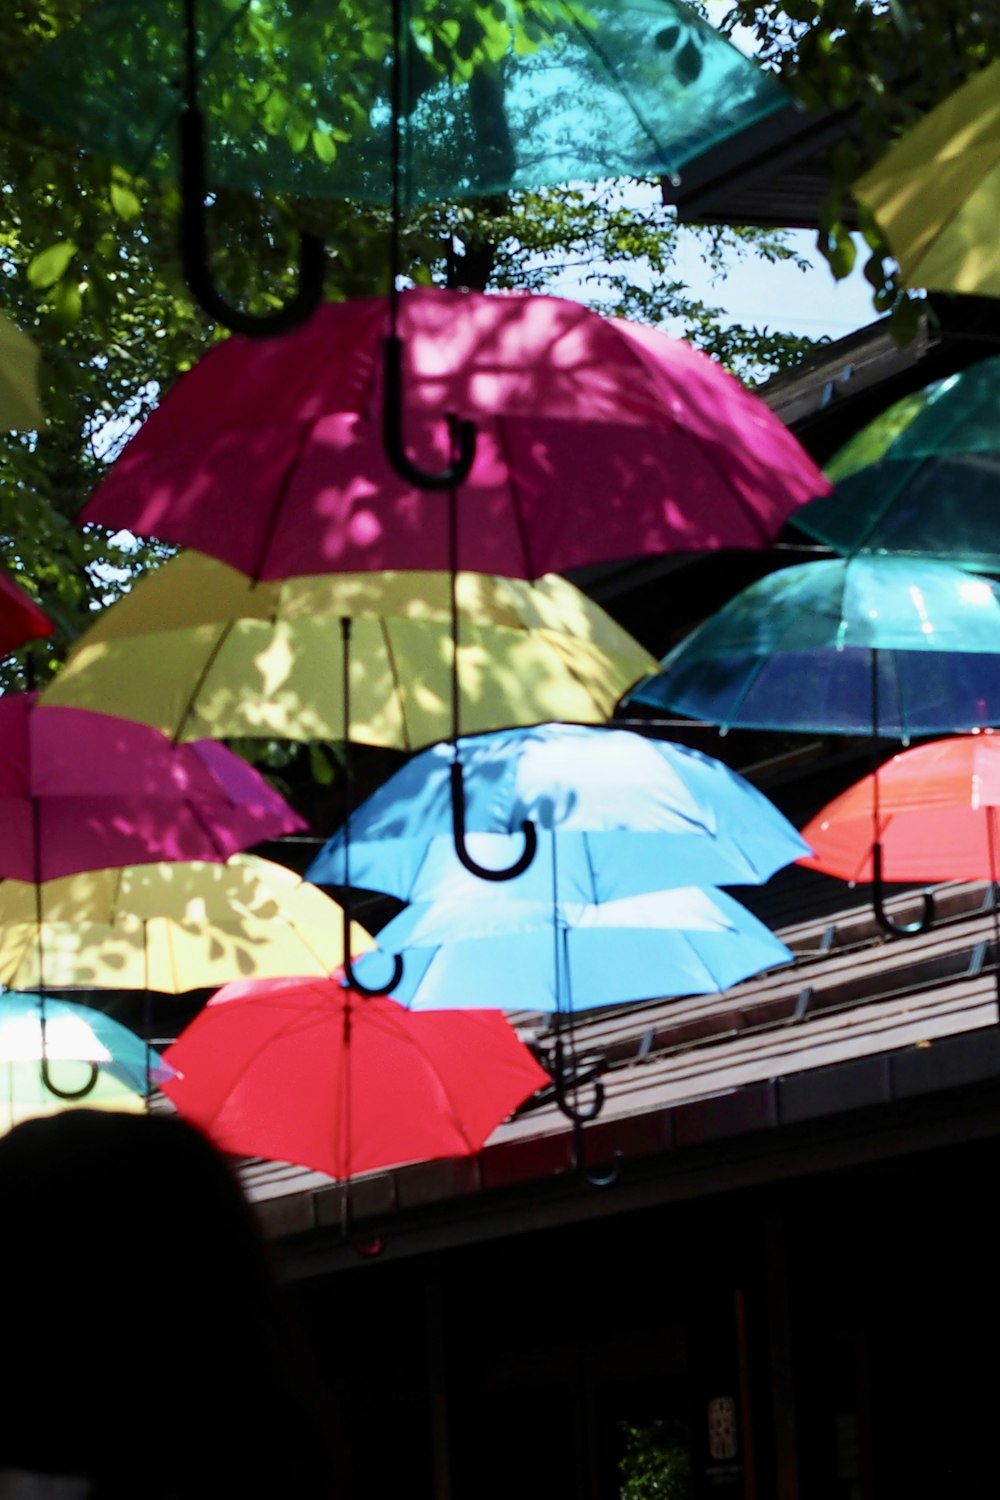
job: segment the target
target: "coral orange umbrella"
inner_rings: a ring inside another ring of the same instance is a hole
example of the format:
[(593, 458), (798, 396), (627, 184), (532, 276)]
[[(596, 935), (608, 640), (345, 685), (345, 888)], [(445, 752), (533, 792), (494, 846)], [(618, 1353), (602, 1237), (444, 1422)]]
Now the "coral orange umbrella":
[(203, 1128), (222, 1150), (300, 1164), (338, 1178), (421, 1160), (474, 1154), (511, 1111), (550, 1080), (504, 1016), (498, 1011), (413, 1014), (389, 999), (360, 997), (336, 973), (329, 977), (239, 981), (221, 989), (163, 1056), (179, 1074), (162, 1085), (181, 1113)]
[(825, 806), (802, 832), (815, 853), (798, 863), (849, 881), (869, 881), (877, 878), (872, 848), (877, 838), (881, 845), (882, 877), (893, 882), (997, 879), (1000, 874), (1000, 736), (984, 733), (942, 739), (901, 752)]

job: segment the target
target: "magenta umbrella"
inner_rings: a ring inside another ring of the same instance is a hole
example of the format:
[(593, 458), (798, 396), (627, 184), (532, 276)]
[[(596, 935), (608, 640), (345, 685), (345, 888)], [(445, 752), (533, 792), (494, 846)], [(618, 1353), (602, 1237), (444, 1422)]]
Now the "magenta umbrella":
[(253, 768), (221, 744), (206, 740), (177, 746), (154, 729), (111, 716), (74, 708), (36, 706), (34, 694), (12, 694), (0, 698), (0, 877), (37, 883), (87, 870), (173, 860), (220, 861), (260, 841), (305, 828), (303, 821)]
[(403, 354), (402, 440), (412, 464), (440, 474), (454, 455), (446, 414), (476, 424), (475, 460), (457, 495), (457, 539), (450, 536), (447, 498), (399, 475), (384, 453), (382, 426), (383, 357), (390, 316), (385, 297), (322, 305), (306, 324), (279, 340), (230, 339), (214, 348), (174, 386), (124, 450), (78, 519), (206, 551), (258, 579), (322, 572), (451, 567), (524, 578), (594, 562), (670, 551), (766, 547), (798, 506), (831, 487), (778, 418), (722, 367), (686, 343), (647, 327), (601, 316), (569, 300), (525, 294), (487, 294), (426, 288), (407, 292), (398, 305)]

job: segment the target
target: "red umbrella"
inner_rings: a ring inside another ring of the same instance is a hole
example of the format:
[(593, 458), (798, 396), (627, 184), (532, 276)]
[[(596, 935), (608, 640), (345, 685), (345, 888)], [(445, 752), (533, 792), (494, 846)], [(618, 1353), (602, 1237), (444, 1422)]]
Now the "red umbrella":
[(301, 818), (252, 767), (221, 744), (205, 740), (178, 746), (150, 727), (82, 709), (36, 706), (34, 693), (0, 697), (0, 877), (39, 882), (91, 869), (174, 860), (222, 861), (255, 843), (306, 827)]
[(162, 1085), (181, 1113), (204, 1129), (222, 1150), (302, 1165), (338, 1178), (420, 1160), (474, 1154), (512, 1110), (550, 1080), (503, 1015), (498, 1011), (412, 1013), (390, 1000), (362, 997), (344, 986), (339, 972), (329, 977), (239, 981), (221, 989), (163, 1056), (180, 1074)]
[(1000, 833), (996, 815), (1000, 802), (1000, 737), (986, 733), (942, 739), (898, 753), (874, 774), (866, 776), (824, 807), (801, 833), (815, 853), (798, 863), (850, 881), (874, 880), (872, 849), (877, 836), (882, 847), (882, 874), (889, 882), (997, 879), (1000, 874)]
[(53, 632), (53, 624), (29, 595), (10, 579), (4, 571), (0, 569), (0, 656), (5, 656), (29, 640), (47, 636)]
[(684, 342), (647, 327), (601, 316), (569, 300), (522, 294), (491, 294), (415, 289), (399, 299), (399, 330), (404, 343), (403, 441), (414, 462), (438, 473), (449, 464), (448, 412), (476, 422), (476, 458), (458, 493), (457, 552), (449, 545), (449, 502), (399, 476), (384, 454), (381, 415), (383, 355), (390, 314), (385, 297), (323, 305), (307, 323), (280, 340), (227, 339), (177, 382), (123, 451), (79, 519), (156, 537), (211, 554), (256, 578), (282, 578), (320, 572), (451, 567), (529, 579), (589, 562), (680, 550), (767, 546), (797, 506), (831, 487), (778, 418), (719, 365)]

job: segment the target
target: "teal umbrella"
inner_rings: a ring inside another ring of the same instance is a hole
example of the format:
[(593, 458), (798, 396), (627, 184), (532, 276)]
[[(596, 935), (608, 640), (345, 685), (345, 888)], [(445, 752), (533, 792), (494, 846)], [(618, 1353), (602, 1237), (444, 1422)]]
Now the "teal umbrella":
[(930, 385), (892, 405), (846, 444), (827, 465), (826, 472), (837, 488), (831, 495), (812, 500), (796, 514), (795, 525), (845, 555), (861, 550), (944, 559), (969, 568), (1000, 572), (1000, 356), (994, 356)]
[(624, 699), (732, 728), (880, 736), (906, 740), (915, 735), (951, 733), (1000, 723), (1000, 586), (944, 562), (862, 554), (846, 560), (822, 560), (776, 571), (751, 585), (693, 631), (662, 660), (660, 672), (643, 679)]

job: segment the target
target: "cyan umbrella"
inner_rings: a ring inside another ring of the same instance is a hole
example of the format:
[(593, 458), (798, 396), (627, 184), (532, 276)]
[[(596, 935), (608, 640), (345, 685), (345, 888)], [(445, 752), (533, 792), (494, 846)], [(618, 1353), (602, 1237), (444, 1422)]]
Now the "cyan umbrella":
[[(459, 744), (464, 779), (466, 844), (479, 865), (508, 868), (522, 846), (523, 825), (530, 820), (539, 832), (536, 860), (510, 883), (510, 894), (522, 899), (551, 899), (554, 877), (564, 900), (603, 901), (676, 885), (758, 884), (808, 851), (797, 831), (760, 792), (721, 762), (699, 752), (622, 729), (551, 723), (462, 738)], [(453, 844), (452, 746), (438, 743), (416, 756), (352, 813), (349, 863), (342, 829), (331, 838), (307, 871), (307, 878), (323, 885), (347, 885), (386, 892), (407, 901), (426, 901), (463, 874)], [(554, 871), (552, 837), (558, 841)]]
[(956, 732), (1000, 723), (1000, 588), (990, 580), (939, 561), (860, 554), (848, 559), (811, 562), (774, 572), (744, 590), (692, 632), (662, 660), (660, 671), (633, 687), (626, 700), (706, 720), (722, 727), (881, 736), (906, 740), (915, 735)]
[(452, 894), (408, 907), (378, 933), (379, 948), (357, 960), (354, 968), (366, 981), (377, 982), (388, 968), (387, 953), (404, 956), (403, 977), (391, 997), (414, 1009), (489, 1008), (549, 1011), (565, 1016), (596, 1007), (668, 996), (719, 992), (759, 971), (791, 961), (794, 955), (759, 921), (725, 893), (684, 886), (600, 903), (565, 900), (524, 900), (510, 894), (514, 882), (493, 888), (476, 902), (463, 879)]
[(1000, 506), (997, 501), (1000, 478), (1000, 356), (992, 356), (907, 396), (884, 411), (841, 448), (826, 467), (826, 475), (837, 485), (834, 493), (811, 500), (795, 514), (795, 526), (846, 555), (860, 550), (934, 558), (989, 572), (1000, 571)]

